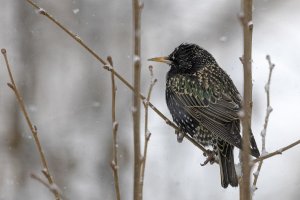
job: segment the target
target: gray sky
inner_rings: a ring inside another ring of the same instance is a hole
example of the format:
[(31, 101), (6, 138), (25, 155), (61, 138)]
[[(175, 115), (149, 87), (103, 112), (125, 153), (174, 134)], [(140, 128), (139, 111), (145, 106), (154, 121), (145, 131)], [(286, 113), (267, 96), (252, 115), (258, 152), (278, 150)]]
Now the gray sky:
[[(111, 157), (110, 74), (101, 68), (100, 64), (61, 30), (43, 16), (38, 15), (34, 9), (24, 1), (0, 0), (0, 48), (6, 48), (16, 81), (23, 95), (32, 119), (38, 128), (41, 140), (52, 174), (65, 195), (72, 199), (114, 199), (113, 180), (109, 164)], [(266, 107), (266, 99), (264, 88), (268, 74), (268, 64), (264, 57), (269, 54), (276, 65), (271, 82), (271, 104), (273, 108), (267, 133), (267, 151), (272, 151), (287, 145), (299, 139), (299, 129), (298, 116), (300, 112), (299, 101), (300, 97), (299, 68), (300, 59), (298, 49), (300, 42), (299, 36), (300, 24), (299, 1), (262, 0), (254, 1), (253, 16), (254, 29), (253, 42), (253, 130), (257, 143), (261, 147), (260, 131), (263, 125)], [(142, 16), (142, 89), (145, 94), (149, 84), (148, 57), (167, 55), (182, 42), (195, 42), (213, 54), (220, 66), (230, 75), (240, 92), (242, 93), (243, 72), (239, 58), (242, 53), (242, 30), (237, 17), (240, 10), (240, 2), (221, 0), (204, 1), (188, 0), (184, 1), (174, 0), (157, 1), (144, 1), (144, 8)], [(215, 165), (199, 166), (205, 160), (201, 152), (187, 141), (177, 143), (174, 130), (166, 125), (154, 112), (150, 111), (149, 128), (152, 134), (149, 145), (144, 188), (144, 199), (207, 199), (220, 199), (225, 200), (238, 199), (239, 192), (237, 188), (223, 189), (220, 184), (219, 166)], [(131, 1), (119, 1), (39, 0), (39, 4), (75, 33), (104, 58), (109, 55), (113, 56), (116, 69), (131, 81), (132, 75), (132, 44)], [(13, 92), (5, 85), (9, 81), (3, 59), (1, 59), (0, 66), (0, 200), (35, 199), (53, 199), (52, 194), (44, 187), (29, 177), (30, 173), (40, 174), (40, 164), (33, 140), (17, 105)], [(258, 188), (253, 199), (299, 199), (299, 146), (281, 155), (268, 160), (264, 164), (258, 182)], [(117, 80), (117, 118), (120, 124), (119, 135), (120, 183), (123, 199), (132, 199), (133, 156), (131, 108), (132, 93)], [(170, 118), (164, 99), (165, 75), (169, 67), (162, 64), (154, 64), (154, 73), (158, 81), (152, 94), (152, 103)]]

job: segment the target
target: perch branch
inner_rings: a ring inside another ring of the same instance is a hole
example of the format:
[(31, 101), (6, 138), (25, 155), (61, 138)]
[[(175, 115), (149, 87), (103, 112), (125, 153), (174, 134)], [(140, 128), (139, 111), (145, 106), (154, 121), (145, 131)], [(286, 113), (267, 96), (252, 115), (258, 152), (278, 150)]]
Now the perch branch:
[[(22, 97), (15, 83), (8, 60), (7, 55), (6, 49), (1, 49), (1, 53), (3, 54), (7, 68), (7, 69), (9, 76), (11, 82), (6, 84), (14, 91), (12, 92), (14, 92), (21, 110), (30, 129), (36, 145), (40, 157), (42, 168), (42, 173), (44, 174), (48, 181), (50, 185), (54, 184), (54, 182), (49, 170), (45, 156), (39, 139), (38, 134), (37, 128), (31, 121)], [(55, 192), (55, 198), (58, 200), (60, 199), (59, 196), (58, 192)]]
[[(112, 94), (112, 133), (113, 139), (112, 137), (113, 146), (112, 150), (113, 154), (112, 156), (111, 167), (113, 171), (114, 182), (116, 195), (116, 199), (119, 200), (121, 199), (119, 183), (119, 177), (118, 168), (119, 170), (118, 161), (118, 140), (117, 135), (118, 127), (118, 123), (116, 119), (116, 89), (115, 83), (114, 72), (111, 72), (111, 76)], [(111, 57), (109, 56), (107, 59), (108, 62), (113, 69), (113, 62)]]

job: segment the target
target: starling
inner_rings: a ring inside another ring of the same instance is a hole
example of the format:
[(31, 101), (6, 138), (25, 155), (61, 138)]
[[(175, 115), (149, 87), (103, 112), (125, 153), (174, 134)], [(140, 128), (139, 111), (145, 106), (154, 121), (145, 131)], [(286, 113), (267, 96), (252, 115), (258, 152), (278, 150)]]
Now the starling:
[[(227, 74), (217, 63), (211, 54), (202, 48), (195, 44), (183, 43), (178, 47), (168, 56), (149, 59), (151, 61), (161, 62), (169, 64), (171, 67), (166, 77), (166, 102), (173, 119), (183, 133), (187, 134), (197, 142), (203, 145), (212, 147), (213, 151), (211, 151), (212, 155), (218, 159), (220, 167), (221, 181), (222, 187), (226, 188), (229, 184), (235, 188), (238, 184), (238, 178), (235, 170), (233, 150), (235, 146), (242, 150), (242, 140), (240, 134), (240, 119), (238, 114), (242, 107), (241, 96), (230, 77)], [(259, 157), (260, 154), (252, 133), (251, 132), (250, 143), (250, 152), (252, 156)]]

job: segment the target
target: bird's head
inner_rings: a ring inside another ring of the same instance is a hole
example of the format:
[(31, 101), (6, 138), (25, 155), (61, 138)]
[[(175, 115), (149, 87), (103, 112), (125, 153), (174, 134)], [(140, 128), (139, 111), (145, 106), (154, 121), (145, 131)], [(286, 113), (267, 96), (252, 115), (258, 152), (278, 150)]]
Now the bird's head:
[(216, 62), (215, 61), (211, 54), (197, 45), (188, 43), (183, 43), (174, 50), (169, 56), (161, 57), (157, 57), (149, 59), (147, 60), (151, 61), (162, 62), (170, 65), (171, 69), (182, 72), (193, 71), (201, 68), (206, 64), (210, 64), (208, 63)]

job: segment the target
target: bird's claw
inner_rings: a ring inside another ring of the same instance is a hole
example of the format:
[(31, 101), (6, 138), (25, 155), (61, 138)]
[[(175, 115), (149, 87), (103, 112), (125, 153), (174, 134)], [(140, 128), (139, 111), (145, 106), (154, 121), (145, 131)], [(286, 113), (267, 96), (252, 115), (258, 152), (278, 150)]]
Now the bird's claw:
[(215, 161), (215, 156), (213, 151), (207, 150), (207, 152), (204, 152), (203, 155), (207, 157), (203, 164), (200, 163), (201, 166), (204, 166), (208, 164), (208, 163), (213, 164)]
[(182, 142), (185, 135), (185, 133), (180, 130), (176, 130), (175, 132), (177, 136), (177, 140), (180, 144)]

